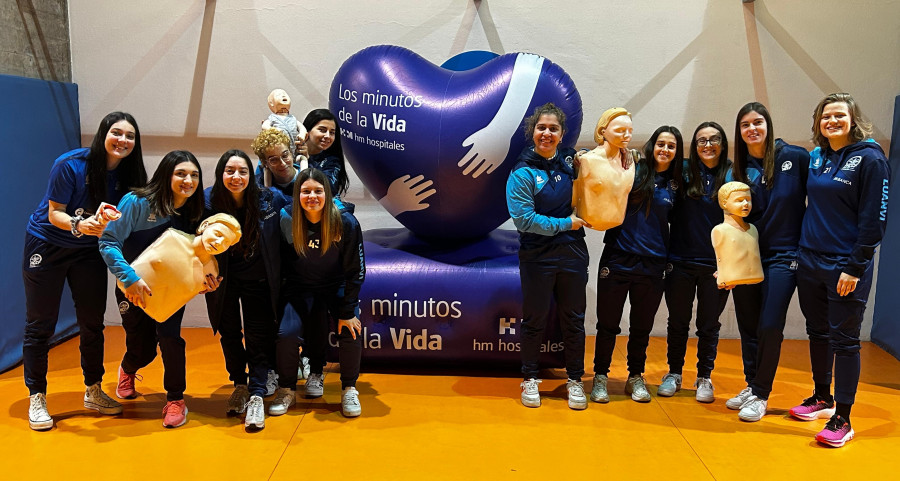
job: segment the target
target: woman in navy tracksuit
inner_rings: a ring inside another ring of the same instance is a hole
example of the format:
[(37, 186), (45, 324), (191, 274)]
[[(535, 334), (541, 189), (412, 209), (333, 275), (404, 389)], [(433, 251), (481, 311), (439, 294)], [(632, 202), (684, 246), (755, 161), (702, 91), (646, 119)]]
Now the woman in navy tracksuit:
[(710, 377), (716, 357), (720, 326), (719, 319), (727, 301), (728, 291), (718, 289), (715, 277), (716, 267), (715, 255), (710, 236), (712, 228), (723, 221), (722, 210), (718, 203), (718, 189), (723, 184), (729, 165), (727, 158), (728, 146), (726, 134), (717, 122), (704, 122), (699, 125), (693, 134), (688, 161), (684, 169), (684, 187), (671, 217), (671, 238), (665, 286), (665, 298), (669, 314), (667, 334), (669, 372), (664, 376), (658, 390), (659, 396), (672, 396), (681, 388), (683, 367), (695, 294), (697, 299), (697, 366), (696, 401), (708, 403), (714, 401), (714, 392)]
[(735, 158), (726, 181), (739, 181), (749, 185), (752, 193), (752, 209), (746, 220), (755, 225), (759, 233), (759, 245), (765, 279), (760, 284), (736, 286), (732, 291), (736, 309), (736, 317), (740, 335), (744, 370), (749, 386), (725, 403), (729, 409), (740, 410), (739, 418), (745, 421), (758, 421), (765, 413), (779, 360), (787, 311), (796, 286), (797, 252), (802, 221), (806, 207), (806, 183), (808, 175), (809, 155), (805, 149), (787, 144), (780, 139), (775, 139), (771, 117), (765, 106), (757, 102), (751, 102), (742, 107), (737, 114), (735, 133)]
[[(146, 296), (152, 295), (151, 289), (137, 274), (130, 264), (170, 226), (187, 233), (194, 233), (203, 213), (203, 196), (194, 194), (203, 189), (200, 166), (194, 155), (186, 151), (172, 151), (164, 156), (147, 186), (124, 196), (118, 206), (122, 217), (109, 223), (99, 241), (100, 252), (110, 271), (124, 285), (124, 292), (117, 288), (116, 295), (126, 337), (126, 351), (120, 366), (116, 394), (120, 399), (131, 399), (139, 395), (133, 384), (138, 370), (148, 365), (156, 357), (158, 345), (162, 355), (167, 403), (163, 411), (163, 426), (172, 428), (185, 424), (188, 411), (183, 399), (185, 387), (185, 341), (180, 335), (183, 307), (164, 322), (158, 323), (143, 311)], [(212, 290), (218, 285), (217, 279), (208, 274), (205, 284)]]
[(105, 265), (97, 250), (97, 240), (105, 225), (92, 215), (103, 201), (114, 206), (130, 189), (144, 186), (147, 179), (142, 157), (140, 133), (135, 119), (128, 113), (112, 112), (104, 117), (89, 148), (77, 149), (63, 154), (53, 164), (44, 198), (29, 219), (26, 229), (23, 269), (26, 304), (26, 318), (23, 351), (24, 375), (30, 398), (29, 421), (32, 430), (47, 430), (54, 425), (47, 409), (46, 398), (49, 340), (55, 331), (64, 284), (68, 281), (74, 303), (80, 334), (81, 363), (86, 387), (84, 406), (104, 414), (120, 414), (122, 406), (99, 388), (103, 377), (104, 321), (107, 293), (107, 277)]
[(215, 184), (204, 192), (207, 214), (227, 213), (239, 220), (243, 234), (239, 243), (216, 257), (220, 276), (224, 279), (218, 289), (206, 294), (208, 315), (214, 332), (218, 331), (229, 378), (234, 384), (234, 390), (226, 405), (226, 414), (246, 413), (245, 426), (253, 431), (264, 428), (263, 398), (266, 394), (267, 371), (274, 368), (274, 349), (277, 321), (278, 297), (281, 283), (280, 270), (280, 211), (285, 203), (284, 198), (257, 184), (251, 160), (245, 152), (236, 149), (225, 152), (218, 161), (215, 172)]
[(328, 179), (335, 202), (342, 211), (354, 212), (355, 205), (342, 200), (342, 196), (348, 191), (349, 183), (342, 148), (339, 127), (336, 117), (327, 109), (313, 109), (304, 119), (303, 124), (308, 132), (307, 140), (302, 151), (308, 153), (309, 167), (315, 168), (323, 172)]
[[(872, 282), (874, 253), (883, 236), (887, 219), (887, 207), (890, 177), (890, 167), (880, 146), (869, 140), (872, 131), (871, 124), (864, 119), (854, 99), (846, 92), (827, 95), (816, 107), (812, 129), (814, 141), (818, 146), (812, 153), (807, 187), (808, 205), (802, 227), (797, 278), (800, 307), (805, 316), (815, 390), (812, 396), (790, 410), (791, 416), (803, 420), (831, 417), (815, 438), (821, 443), (839, 448), (855, 436), (850, 421), (850, 412), (855, 399), (860, 373), (860, 328)], [(832, 366), (835, 387), (833, 399), (831, 395)]]
[(613, 352), (626, 297), (630, 299), (630, 324), (627, 350), (628, 372), (626, 391), (636, 402), (650, 402), (650, 397), (643, 378), (650, 332), (664, 291), (664, 282), (669, 236), (669, 216), (682, 185), (683, 143), (680, 131), (672, 126), (660, 126), (643, 147), (642, 160), (638, 165), (626, 215), (622, 225), (606, 231), (604, 239), (605, 245), (599, 264), (597, 294), (597, 334), (595, 344), (594, 368), (595, 374), (591, 397), (592, 401), (605, 403), (609, 401), (606, 385)]
[(358, 221), (348, 212), (340, 212), (332, 197), (328, 180), (322, 171), (311, 168), (302, 170), (296, 181), (292, 203), (282, 208), (281, 221), (282, 233), (289, 244), (282, 254), (284, 284), (282, 288), (282, 299), (293, 306), (299, 316), (299, 322), (293, 317), (282, 317), (276, 345), (279, 386), (269, 410), (270, 415), (284, 414), (295, 401), (301, 330), (305, 341), (304, 353), (309, 357), (311, 371), (306, 383), (306, 397), (321, 397), (324, 392), (323, 374), (329, 342), (330, 318), (335, 319), (342, 387), (342, 414), (349, 418), (362, 414), (356, 385), (359, 374), (362, 349), (361, 326), (359, 319), (359, 293), (365, 277), (365, 266), (362, 234)]
[(525, 123), (526, 137), (535, 144), (523, 150), (507, 181), (506, 196), (510, 215), (520, 235), (519, 267), (523, 299), (523, 321), (521, 333), (521, 353), (523, 378), (521, 399), (524, 406), (540, 407), (538, 355), (550, 315), (550, 304), (555, 299), (561, 329), (563, 334), (569, 408), (586, 409), (587, 401), (583, 388), (585, 331), (584, 326), (588, 257), (583, 228), (587, 224), (574, 214), (572, 206), (572, 186), (575, 175), (571, 165), (575, 152), (570, 148), (559, 148), (559, 143), (565, 133), (565, 115), (558, 107), (550, 103), (537, 108)]

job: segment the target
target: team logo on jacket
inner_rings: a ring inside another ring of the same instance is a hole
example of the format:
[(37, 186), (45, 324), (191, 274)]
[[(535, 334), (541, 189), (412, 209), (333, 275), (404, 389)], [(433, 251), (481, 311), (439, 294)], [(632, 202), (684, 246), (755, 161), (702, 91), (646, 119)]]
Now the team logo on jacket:
[(670, 181), (669, 179), (668, 186), (669, 190), (673, 191), (677, 191), (678, 187), (678, 186), (677, 182), (673, 179), (671, 179)]
[(574, 161), (573, 155), (572, 157), (571, 155), (565, 157), (564, 161), (567, 165), (569, 168), (573, 167)]
[(609, 268), (607, 267), (603, 267), (600, 269), (599, 276), (601, 278), (606, 278), (609, 276), (610, 272)]
[(792, 260), (789, 266), (789, 270), (795, 271), (798, 269), (799, 265), (797, 260)]
[(539, 186), (545, 182), (545, 180), (541, 175), (537, 175), (535, 178), (535, 179), (537, 186)]
[(130, 305), (128, 301), (123, 301), (118, 304), (120, 314), (122, 314), (126, 313), (129, 309)]
[(782, 165), (781, 169), (783, 172), (786, 171), (790, 170), (792, 167), (792, 162), (790, 161), (785, 161)]
[(42, 261), (42, 256), (39, 254), (35, 254), (30, 257), (29, 262), (29, 266), (32, 268), (38, 267)]
[(82, 216), (84, 212), (84, 210), (83, 208), (79, 208), (75, 210), (75, 216)]
[(848, 171), (855, 171), (855, 169), (859, 164), (863, 158), (860, 156), (854, 156), (849, 159), (841, 170)]

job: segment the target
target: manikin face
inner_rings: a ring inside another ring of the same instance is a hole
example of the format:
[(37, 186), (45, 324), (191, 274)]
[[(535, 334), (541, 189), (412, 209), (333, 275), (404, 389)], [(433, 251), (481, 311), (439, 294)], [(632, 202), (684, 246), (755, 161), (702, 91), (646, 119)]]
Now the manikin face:
[(675, 155), (677, 146), (677, 142), (675, 137), (672, 133), (664, 132), (659, 134), (653, 149), (653, 154), (657, 164), (657, 171), (661, 172), (667, 170)]
[(279, 179), (289, 179), (293, 174), (293, 165), (294, 159), (293, 155), (287, 146), (282, 144), (269, 146), (265, 151), (265, 155), (267, 168)]
[(186, 161), (176, 165), (171, 180), (171, 186), (173, 193), (176, 208), (182, 206), (188, 198), (194, 194), (200, 181), (200, 171), (192, 162)]
[(735, 215), (742, 217), (746, 217), (750, 213), (752, 206), (751, 195), (750, 191), (738, 190), (740, 191), (733, 191), (729, 196), (725, 204), (724, 209), (728, 214)]
[(757, 146), (765, 145), (768, 132), (768, 126), (763, 116), (759, 112), (751, 111), (744, 115), (739, 122), (740, 133), (743, 140), (750, 148)]
[(269, 107), (272, 112), (278, 114), (288, 114), (291, 106), (291, 100), (286, 91), (279, 89), (274, 89), (269, 96)]
[(713, 165), (717, 165), (721, 151), (722, 134), (716, 128), (710, 127), (705, 127), (697, 132), (696, 136), (697, 144), (697, 153), (702, 160)]
[(334, 142), (336, 133), (336, 126), (334, 120), (321, 120), (315, 125), (309, 133), (308, 141), (308, 151), (310, 155), (314, 155), (326, 150), (331, 147)]
[(126, 120), (120, 120), (112, 125), (106, 135), (104, 145), (109, 158), (122, 159), (128, 156), (134, 150), (136, 137), (135, 128)]
[(300, 204), (302, 209), (308, 213), (320, 213), (324, 207), (325, 199), (325, 193), (324, 186), (320, 183), (312, 179), (308, 179), (300, 186)]
[(610, 121), (605, 129), (601, 133), (605, 140), (618, 149), (626, 149), (632, 137), (633, 128), (632, 123), (632, 119), (627, 115), (620, 115)]
[(556, 115), (552, 114), (542, 114), (539, 118), (535, 126), (533, 134), (533, 139), (535, 147), (535, 152), (543, 157), (548, 158), (553, 156), (562, 137), (563, 131)]
[(235, 195), (239, 195), (247, 188), (249, 181), (250, 171), (246, 161), (242, 158), (238, 156), (232, 156), (226, 163), (224, 168), (222, 181), (227, 190)]
[(216, 255), (225, 251), (233, 245), (238, 239), (234, 231), (229, 227), (221, 223), (212, 223), (207, 226), (201, 234), (201, 243), (206, 251), (211, 254)]
[(820, 122), (820, 131), (823, 136), (830, 141), (836, 140), (841, 141), (846, 141), (849, 137), (852, 124), (852, 118), (849, 106), (844, 102), (836, 102), (825, 105)]

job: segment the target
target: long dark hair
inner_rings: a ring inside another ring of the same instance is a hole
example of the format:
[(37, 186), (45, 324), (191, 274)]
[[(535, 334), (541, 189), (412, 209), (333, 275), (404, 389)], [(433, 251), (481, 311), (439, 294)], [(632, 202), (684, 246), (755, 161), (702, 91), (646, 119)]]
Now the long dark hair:
[[(170, 151), (164, 156), (149, 182), (145, 187), (134, 190), (136, 196), (148, 199), (152, 213), (157, 216), (166, 217), (179, 214), (191, 222), (198, 222), (202, 216), (204, 208), (202, 176), (202, 170), (195, 156), (190, 151)], [(171, 180), (176, 166), (184, 162), (190, 162), (195, 165), (200, 173), (197, 187), (194, 193), (179, 210), (174, 207), (174, 197), (171, 186)]]
[(709, 195), (711, 197), (716, 196), (719, 188), (723, 185), (727, 172), (728, 141), (724, 130), (718, 123), (711, 121), (707, 121), (702, 123), (695, 129), (690, 146), (689, 165), (689, 175), (688, 184), (685, 190), (686, 195), (694, 199), (698, 199), (704, 195), (704, 190), (700, 176), (700, 169), (699, 165), (701, 161), (697, 152), (697, 142), (696, 137), (698, 132), (704, 128), (711, 127), (719, 131), (719, 134), (722, 138), (718, 164), (713, 170), (715, 174), (715, 184)]
[(91, 144), (87, 159), (88, 166), (87, 187), (89, 194), (89, 208), (93, 210), (97, 208), (101, 202), (107, 202), (111, 200), (107, 195), (107, 152), (105, 148), (106, 137), (112, 126), (119, 121), (124, 120), (131, 124), (135, 132), (134, 147), (129, 155), (121, 160), (117, 168), (119, 184), (122, 190), (126, 192), (145, 186), (147, 182), (147, 175), (143, 161), (140, 131), (137, 123), (133, 116), (124, 112), (116, 111), (108, 114), (102, 119)]
[(349, 187), (349, 180), (347, 175), (345, 161), (342, 148), (340, 126), (336, 117), (327, 109), (313, 109), (308, 114), (302, 123), (309, 133), (321, 120), (330, 120), (334, 122), (336, 129), (332, 145), (327, 149), (321, 153), (328, 157), (335, 157), (338, 161), (340, 165), (334, 195), (339, 197), (345, 194)]
[[(675, 193), (680, 193), (683, 187), (683, 139), (679, 129), (673, 126), (662, 125), (656, 130), (642, 148), (643, 161), (639, 164), (644, 166), (636, 169), (637, 182), (629, 195), (629, 202), (638, 204), (652, 199), (655, 187), (655, 178), (658, 162), (653, 154), (655, 145), (661, 133), (670, 133), (675, 137), (676, 145), (674, 157), (667, 170), (675, 184)], [(647, 201), (647, 212), (649, 213), (651, 203)]]
[(303, 183), (310, 179), (323, 185), (325, 196), (321, 226), (321, 252), (322, 256), (335, 242), (340, 241), (343, 231), (343, 226), (340, 212), (335, 205), (327, 176), (320, 170), (313, 168), (307, 168), (299, 173), (293, 188), (292, 225), (293, 246), (297, 254), (307, 257), (308, 251), (308, 221), (300, 202), (300, 191)]
[[(215, 213), (227, 213), (239, 219), (243, 234), (239, 243), (231, 248), (242, 254), (245, 259), (249, 258), (257, 248), (260, 235), (259, 231), (260, 209), (260, 189), (256, 181), (254, 169), (248, 154), (238, 149), (227, 150), (220, 158), (215, 168), (215, 180), (210, 192), (210, 205)], [(242, 219), (238, 217), (239, 209), (231, 193), (224, 185), (223, 176), (226, 164), (233, 156), (243, 159), (249, 172), (248, 184), (243, 192), (244, 206), (245, 213)]]
[(735, 129), (735, 146), (733, 163), (731, 169), (734, 180), (750, 185), (746, 171), (749, 153), (747, 145), (741, 134), (741, 119), (750, 112), (755, 112), (761, 115), (766, 123), (766, 131), (765, 148), (763, 162), (763, 169), (764, 183), (767, 189), (772, 189), (775, 169), (775, 146), (772, 120), (767, 108), (759, 102), (750, 102), (743, 106), (737, 114)]

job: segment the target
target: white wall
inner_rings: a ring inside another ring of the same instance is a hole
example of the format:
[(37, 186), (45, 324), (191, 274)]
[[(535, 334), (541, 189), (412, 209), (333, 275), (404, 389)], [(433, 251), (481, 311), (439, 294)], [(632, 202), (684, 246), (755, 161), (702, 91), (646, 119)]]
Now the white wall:
[[(249, 143), (268, 112), (265, 102), (269, 90), (280, 86), (293, 95), (293, 113), (301, 118), (311, 108), (326, 107), (331, 78), (345, 59), (370, 44), (396, 44), (410, 49), (437, 64), (464, 50), (523, 51), (540, 54), (565, 68), (576, 83), (584, 101), (584, 123), (579, 144), (590, 146), (592, 128), (603, 109), (623, 105), (634, 113), (637, 146), (661, 123), (678, 125), (687, 136), (703, 120), (716, 120), (732, 133), (736, 110), (748, 101), (759, 100), (771, 108), (775, 133), (789, 142), (809, 146), (812, 108), (825, 93), (851, 91), (875, 125), (875, 137), (887, 149), (891, 130), (893, 98), (900, 92), (900, 37), (896, 33), (900, 2), (885, 0), (851, 2), (831, 0), (758, 1), (748, 6), (737, 0), (702, 0), (613, 2), (608, 0), (537, 2), (443, 0), (393, 1), (215, 1), (155, 0), (151, 2), (92, 0), (69, 3), (74, 82), (79, 83), (83, 139), (86, 144), (101, 118), (112, 109), (133, 112), (140, 123), (148, 169), (152, 171), (164, 153), (175, 148), (191, 150), (202, 160), (208, 186), (216, 158), (230, 147), (249, 149)], [(354, 181), (349, 198), (359, 204), (358, 216), (364, 228), (400, 226)], [(804, 338), (803, 320), (795, 301), (789, 314), (786, 336)], [(191, 303), (185, 325), (207, 325), (201, 299)], [(738, 336), (730, 303), (723, 320), (723, 337)], [(598, 260), (602, 246), (602, 234), (590, 233), (591, 258)], [(658, 316), (654, 335), (665, 335), (665, 306)], [(871, 307), (862, 330), (867, 338), (871, 324)], [(109, 320), (119, 321), (111, 301)], [(589, 324), (594, 324), (593, 305), (589, 305)], [(589, 299), (595, 291), (594, 279), (589, 283)]]

